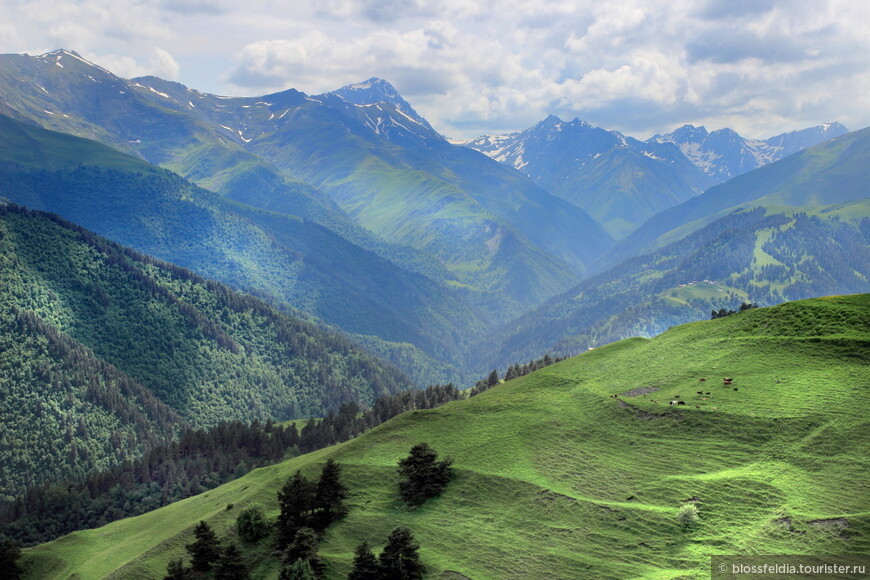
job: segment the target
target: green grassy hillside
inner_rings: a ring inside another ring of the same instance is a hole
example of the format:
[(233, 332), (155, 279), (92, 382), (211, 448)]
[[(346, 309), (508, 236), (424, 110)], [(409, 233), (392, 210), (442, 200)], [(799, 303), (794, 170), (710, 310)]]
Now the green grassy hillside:
[[(146, 515), (69, 536), (25, 551), (23, 562), (30, 578), (160, 578), (169, 560), (183, 555), (197, 520), (206, 519), (224, 540), (235, 540), (234, 517), (248, 502), (261, 501), (276, 515), (276, 490), (296, 468), (313, 476), (328, 457), (340, 462), (351, 491), (349, 516), (329, 530), (321, 546), (330, 578), (346, 577), (355, 546), (365, 538), (379, 550), (393, 526), (405, 525), (412, 528), (432, 577), (507, 578), (709, 578), (709, 555), (738, 553), (865, 554), (870, 550), (870, 488), (866, 479), (870, 433), (866, 412), (870, 397), (870, 294), (800, 301), (676, 327), (653, 339), (630, 339), (605, 346), (492, 389), (475, 398), (401, 416), (348, 443), (259, 470), (229, 484)], [(398, 506), (396, 462), (421, 440), (454, 459), (456, 474), (443, 495), (412, 511)], [(256, 578), (277, 578), (277, 566), (267, 542), (244, 552)], [(699, 507), (699, 526), (688, 531), (677, 525), (676, 512), (689, 501)], [(844, 527), (821, 521), (841, 517)], [(733, 378), (733, 385), (723, 386), (722, 376)]]

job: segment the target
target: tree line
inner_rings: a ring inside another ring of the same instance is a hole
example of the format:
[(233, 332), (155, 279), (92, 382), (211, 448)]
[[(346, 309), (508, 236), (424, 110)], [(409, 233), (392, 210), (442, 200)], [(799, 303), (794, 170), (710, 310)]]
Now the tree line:
[(113, 468), (92, 473), (81, 479), (71, 479), (55, 484), (30, 487), (21, 497), (0, 507), (0, 531), (25, 546), (49, 541), (72, 531), (102, 526), (112, 521), (140, 514), (211, 489), (247, 473), (252, 469), (348, 440), (407, 410), (433, 408), (466, 395), (451, 384), (435, 385), (416, 391), (406, 391), (379, 398), (371, 408), (364, 411), (354, 402), (344, 404), (337, 412), (320, 419), (309, 420), (300, 431), (295, 422), (285, 427), (271, 422), (246, 424), (238, 422), (222, 424), (208, 430), (186, 430), (179, 441), (153, 448), (140, 459), (126, 461)]

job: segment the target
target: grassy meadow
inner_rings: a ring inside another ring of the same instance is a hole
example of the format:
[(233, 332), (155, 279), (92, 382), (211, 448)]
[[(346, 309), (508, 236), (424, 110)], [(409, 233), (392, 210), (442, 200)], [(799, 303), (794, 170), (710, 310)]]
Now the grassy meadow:
[[(242, 545), (233, 530), (236, 515), (250, 502), (259, 501), (277, 516), (276, 491), (295, 469), (317, 478), (320, 465), (330, 456), (340, 463), (351, 491), (349, 516), (328, 530), (319, 551), (328, 563), (327, 578), (346, 578), (356, 544), (367, 539), (378, 552), (396, 525), (412, 528), (432, 578), (515, 579), (572, 578), (709, 578), (711, 554), (870, 554), (870, 428), (870, 294), (799, 301), (675, 327), (652, 339), (630, 339), (607, 345), (498, 386), (478, 396), (433, 410), (408, 412), (354, 440), (254, 472), (214, 490), (155, 511), (25, 550), (22, 562), (29, 578), (161, 578), (170, 559), (183, 556), (198, 520), (207, 520), (224, 540), (241, 545), (254, 578), (277, 579), (278, 564), (268, 538), (256, 546)], [(454, 459), (455, 476), (443, 494), (414, 511), (398, 504), (396, 464), (419, 441)], [(680, 507), (691, 502), (700, 510), (697, 526), (684, 529), (675, 518)]]

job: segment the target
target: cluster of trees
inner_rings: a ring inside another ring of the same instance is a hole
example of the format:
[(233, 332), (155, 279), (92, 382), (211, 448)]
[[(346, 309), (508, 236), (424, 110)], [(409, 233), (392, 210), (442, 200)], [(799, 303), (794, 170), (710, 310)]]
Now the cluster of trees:
[[(250, 544), (259, 542), (274, 532), (275, 547), (281, 554), (280, 580), (315, 580), (323, 577), (327, 565), (318, 554), (318, 544), (328, 527), (347, 516), (349, 488), (342, 480), (340, 464), (329, 458), (323, 466), (318, 481), (309, 480), (298, 470), (288, 478), (277, 494), (279, 514), (273, 525), (266, 520), (262, 505), (253, 504), (242, 511), (236, 519), (236, 530), (240, 540)], [(393, 530), (381, 554), (376, 558), (368, 542), (364, 541), (356, 549), (353, 567), (348, 580), (416, 580), (422, 578), (425, 568), (420, 559), (419, 548), (410, 529), (401, 526)], [(165, 580), (181, 580), (190, 577), (191, 573), (204, 573), (214, 569), (216, 579), (241, 580), (248, 578), (248, 572), (243, 563), (240, 551), (232, 544), (222, 547), (213, 530), (201, 520), (194, 530), (195, 541), (186, 546), (189, 557), (189, 567), (179, 558), (169, 563)], [(399, 485), (400, 496), (410, 506), (415, 507), (441, 493), (451, 477), (450, 460), (438, 461), (436, 452), (424, 442), (411, 448), (408, 456), (399, 461), (398, 470), (402, 478)]]
[(717, 319), (726, 317), (736, 313), (755, 308), (758, 308), (758, 305), (754, 303), (742, 302), (737, 311), (730, 309), (721, 308), (718, 310), (711, 310), (711, 319)]
[(155, 447), (138, 460), (125, 462), (113, 468), (56, 484), (31, 487), (19, 498), (0, 507), (0, 526), (7, 535), (23, 545), (41, 543), (79, 529), (98, 527), (115, 520), (140, 514), (208, 490), (245, 474), (255, 468), (350, 439), (405, 411), (432, 408), (466, 396), (451, 384), (430, 386), (422, 390), (402, 392), (382, 397), (369, 409), (363, 412), (355, 401), (342, 405), (338, 412), (310, 421), (299, 431), (294, 423), (286, 427), (269, 422), (246, 425), (237, 422), (222, 424), (208, 430), (187, 430), (176, 443)]
[(348, 489), (340, 480), (340, 466), (331, 458), (324, 464), (320, 477), (316, 483), (308, 480), (300, 471), (296, 471), (287, 481), (278, 493), (280, 512), (276, 524), (277, 535), (276, 540), (279, 549), (285, 549), (293, 542), (299, 531), (306, 528), (321, 534), (330, 525), (345, 516), (348, 510), (346, 503)]
[(249, 580), (249, 572), (242, 558), (242, 553), (235, 544), (221, 545), (213, 529), (204, 521), (200, 521), (194, 529), (195, 541), (185, 546), (189, 556), (190, 566), (186, 566), (183, 559), (179, 558), (171, 561), (167, 567), (167, 573), (163, 580), (183, 580), (212, 571), (216, 580)]
[(16, 543), (0, 534), (0, 569), (7, 580), (19, 580), (23, 572), (18, 563), (21, 556), (20, 549)]
[(348, 576), (348, 580), (421, 580), (427, 570), (420, 560), (419, 551), (420, 546), (416, 541), (411, 530), (405, 527), (398, 527), (392, 531), (383, 550), (376, 558), (367, 540), (360, 543), (355, 550), (353, 568)]
[(0, 507), (0, 524), (8, 536), (25, 545), (48, 541), (75, 530), (102, 526), (115, 520), (140, 514), (208, 490), (246, 473), (252, 469), (298, 454), (301, 437), (294, 424), (286, 427), (269, 422), (247, 425), (236, 422), (219, 425), (209, 430), (187, 430), (178, 441), (153, 448), (140, 459), (123, 463), (113, 468), (93, 473), (81, 479), (31, 488), (15, 501)]
[[(553, 357), (549, 353), (540, 358), (532, 360), (523, 365), (517, 364), (513, 364), (508, 367), (503, 379), (506, 382), (510, 380), (524, 376), (547, 366), (564, 360), (567, 357)], [(501, 382), (497, 369), (493, 369), (487, 377), (478, 381), (470, 391), (469, 396), (475, 396), (493, 387)]]
[[(379, 556), (375, 556), (369, 543), (365, 540), (356, 547), (352, 569), (347, 580), (420, 580), (427, 570), (420, 560), (419, 547), (411, 530), (405, 527), (398, 527), (391, 532), (386, 545)], [(438, 461), (438, 454), (426, 443), (421, 443), (412, 447), (408, 456), (398, 461), (398, 471), (401, 477), (399, 484), (399, 492), (403, 501), (412, 508), (417, 507), (427, 500), (440, 494), (446, 486), (452, 476), (451, 459)]]

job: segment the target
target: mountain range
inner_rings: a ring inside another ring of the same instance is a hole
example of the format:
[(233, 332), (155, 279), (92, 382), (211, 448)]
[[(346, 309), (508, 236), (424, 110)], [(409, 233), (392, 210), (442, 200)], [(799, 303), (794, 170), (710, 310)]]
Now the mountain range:
[[(870, 128), (852, 132), (835, 122), (758, 141), (690, 125), (643, 141), (581, 122), (549, 117), (526, 131), (458, 143), (447, 140), (385, 80), (374, 78), (314, 96), (291, 89), (257, 97), (219, 97), (152, 76), (126, 80), (66, 49), (39, 55), (0, 55), (0, 502), (0, 518), (14, 518), (21, 536), (35, 542), (86, 527), (74, 515), (81, 505), (100, 506), (87, 522), (110, 521), (208, 488), (209, 492), (99, 530), (78, 532), (24, 552), (27, 577), (160, 577), (204, 521), (235, 545), (255, 577), (278, 577), (274, 542), (237, 542), (236, 510), (259, 502), (270, 520), (277, 515), (276, 491), (297, 468), (310, 477), (327, 459), (340, 461), (351, 490), (347, 515), (319, 539), (326, 578), (346, 577), (360, 541), (381, 542), (396, 524), (415, 528), (429, 571), (442, 577), (682, 577), (708, 573), (710, 554), (751, 550), (760, 542), (783, 553), (866, 554), (867, 514), (861, 491), (864, 391), (868, 355), (867, 294), (870, 276)], [(396, 502), (396, 460), (422, 440), (453, 458), (455, 473), (443, 495), (410, 510)], [(274, 461), (339, 441), (347, 442), (252, 472), (247, 460), (193, 459), (196, 485), (156, 457), (172, 455), (181, 432), (189, 443), (248, 437)], [(695, 507), (694, 528), (676, 519), (690, 504)], [(135, 490), (125, 467), (140, 459)], [(130, 494), (145, 507), (126, 510)]]
[[(38, 56), (0, 55), (0, 92), (5, 112), (22, 122), (96, 139), (151, 166), (91, 144), (65, 144), (60, 154), (41, 144), (22, 162), (20, 140), (46, 143), (62, 139), (5, 120), (7, 179), (2, 194), (16, 202), (60, 214), (114, 240), (246, 290), (345, 331), (361, 344), (405, 369), (419, 383), (465, 379), (484, 368), (516, 362), (505, 353), (539, 356), (566, 337), (543, 343), (520, 329), (561, 297), (575, 294), (578, 282), (586, 287), (623, 261), (661, 248), (743, 206), (712, 186), (725, 175), (747, 168), (746, 150), (755, 163), (766, 162), (846, 130), (836, 123), (760, 141), (748, 141), (728, 130), (710, 132), (688, 126), (643, 142), (575, 120), (567, 124), (554, 116), (521, 133), (458, 145), (447, 142), (388, 82), (375, 78), (313, 97), (292, 89), (263, 97), (220, 97), (154, 77), (124, 80), (64, 49)], [(860, 166), (846, 168), (854, 186), (835, 199), (820, 193), (815, 200), (785, 199), (773, 203), (792, 206), (821, 205), (862, 198)], [(596, 341), (621, 337), (628, 327), (618, 322)], [(650, 297), (641, 293), (621, 306), (625, 315)], [(495, 344), (528, 339), (534, 348), (506, 349)], [(679, 321), (698, 315), (713, 299), (707, 296), (702, 307), (686, 310)], [(778, 180), (798, 170), (788, 158)], [(105, 192), (105, 171), (121, 182)], [(787, 295), (755, 293), (765, 304)], [(187, 181), (153, 170), (155, 164), (181, 175)], [(583, 337), (588, 325), (565, 331)], [(83, 162), (93, 173), (72, 170)], [(689, 227), (678, 216), (694, 216)], [(79, 152), (99, 162), (84, 162)]]
[(569, 291), (492, 333), (487, 346), (493, 350), (487, 357), (502, 361), (523, 360), (549, 348), (560, 354), (572, 354), (627, 336), (653, 336), (674, 325), (705, 317), (712, 309), (735, 308), (744, 301), (767, 305), (811, 296), (865, 292), (870, 274), (870, 197), (866, 186), (870, 183), (870, 128), (846, 134), (729, 181), (655, 216), (612, 250), (603, 263), (612, 264)]
[(839, 123), (830, 123), (777, 136), (763, 141), (745, 139), (729, 128), (708, 133), (705, 128), (686, 125), (673, 132), (642, 141), (580, 121), (565, 122), (553, 115), (526, 130), (506, 135), (481, 137), (462, 143), (523, 172), (547, 190), (582, 208), (604, 225), (609, 233), (618, 238), (625, 237), (655, 214), (684, 202), (716, 184), (785, 157), (810, 146), (846, 133), (847, 129)]

